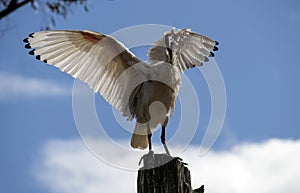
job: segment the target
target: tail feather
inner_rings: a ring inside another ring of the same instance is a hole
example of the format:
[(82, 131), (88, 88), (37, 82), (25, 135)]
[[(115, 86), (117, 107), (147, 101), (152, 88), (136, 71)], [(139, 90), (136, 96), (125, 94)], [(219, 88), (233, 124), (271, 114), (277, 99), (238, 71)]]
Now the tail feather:
[(147, 129), (147, 125), (145, 124), (136, 123), (135, 130), (134, 128), (134, 133), (132, 135), (131, 142), (131, 146), (134, 148), (142, 149), (146, 149), (148, 146)]

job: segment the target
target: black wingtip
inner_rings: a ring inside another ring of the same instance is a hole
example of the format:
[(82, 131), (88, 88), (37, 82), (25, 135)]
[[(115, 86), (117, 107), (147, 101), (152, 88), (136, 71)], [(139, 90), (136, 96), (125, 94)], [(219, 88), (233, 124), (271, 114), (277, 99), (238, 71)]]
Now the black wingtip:
[(218, 49), (218, 47), (214, 46), (213, 51), (217, 51)]
[(37, 55), (36, 58), (37, 60), (41, 60), (41, 59), (40, 55)]
[(30, 49), (31, 49), (31, 47), (29, 43), (25, 45), (25, 48)]
[(210, 52), (210, 57), (214, 57), (216, 55), (212, 52)]
[(219, 45), (219, 42), (217, 41), (215, 41), (215, 45)]
[(28, 38), (24, 38), (26, 39), (23, 39), (24, 44), (25, 43), (29, 43), (29, 42)]
[(34, 55), (34, 53), (35, 49), (34, 49), (30, 51), (29, 50), (28, 54), (33, 55)]
[(29, 37), (33, 38), (34, 33), (32, 33), (28, 35)]
[(46, 58), (45, 60), (43, 60), (44, 63), (48, 63), (47, 62)]

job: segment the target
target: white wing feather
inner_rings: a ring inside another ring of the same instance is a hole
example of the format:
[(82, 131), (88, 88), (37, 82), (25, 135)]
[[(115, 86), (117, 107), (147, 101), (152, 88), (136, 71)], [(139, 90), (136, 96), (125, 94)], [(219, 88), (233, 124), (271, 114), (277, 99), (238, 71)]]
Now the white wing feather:
[[(190, 29), (185, 29), (177, 31), (173, 29), (169, 32), (165, 33), (163, 37), (155, 42), (153, 48), (148, 52), (149, 57), (149, 61), (152, 62), (159, 60), (163, 60), (163, 61), (171, 63), (177, 66), (181, 72), (189, 68), (196, 66), (202, 66), (204, 61), (205, 62), (209, 60), (208, 56), (209, 57), (213, 57), (215, 55), (211, 52), (219, 49), (215, 46), (219, 43), (205, 36), (190, 31)], [(169, 54), (167, 48), (172, 52), (172, 60)]]
[[(30, 34), (29, 38), (23, 40), (28, 43), (25, 47), (30, 48), (35, 48), (28, 53), (33, 55), (37, 55), (37, 59), (41, 60), (58, 68), (62, 71), (67, 73), (74, 77), (79, 79), (86, 83), (96, 92), (100, 92), (107, 101), (121, 111), (124, 116), (130, 116), (128, 105), (129, 96), (136, 85), (140, 83), (144, 80), (144, 73), (148, 66), (143, 63), (136, 57), (124, 46), (114, 38), (96, 32), (90, 31), (53, 30), (51, 31), (43, 31)], [(139, 65), (133, 65), (139, 63)]]
[[(129, 96), (137, 85), (147, 80), (148, 75), (151, 74), (152, 68), (144, 63), (136, 57), (123, 45), (111, 36), (107, 36), (93, 31), (86, 30), (82, 31), (68, 30), (53, 30), (49, 31), (43, 31), (30, 34), (24, 41), (28, 43), (25, 48), (35, 48), (28, 53), (33, 55), (37, 55), (37, 59), (41, 60), (56, 67), (72, 76), (81, 80), (89, 85), (95, 92), (99, 92), (109, 103), (121, 111), (123, 115), (132, 118), (129, 111)], [(192, 32), (188, 29), (176, 31), (173, 29), (169, 32), (165, 33), (163, 37), (155, 42), (153, 47), (148, 53), (150, 62), (161, 61), (171, 63), (176, 66), (182, 72), (187, 69), (196, 66), (202, 66), (203, 62), (208, 61), (208, 57), (215, 56), (212, 52), (217, 50), (217, 42), (205, 36)]]

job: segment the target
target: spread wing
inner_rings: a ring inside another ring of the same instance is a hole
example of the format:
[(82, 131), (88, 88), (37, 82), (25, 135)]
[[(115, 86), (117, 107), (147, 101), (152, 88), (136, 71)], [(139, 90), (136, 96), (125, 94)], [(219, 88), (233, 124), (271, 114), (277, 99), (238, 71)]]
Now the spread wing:
[(167, 62), (177, 66), (181, 72), (192, 67), (198, 66), (202, 66), (204, 62), (208, 62), (209, 58), (214, 56), (214, 53), (211, 51), (216, 51), (219, 49), (215, 46), (219, 43), (205, 36), (198, 34), (187, 29), (176, 31), (173, 29), (169, 32), (165, 33), (163, 37), (155, 42), (153, 48), (148, 52), (149, 58), (149, 62), (157, 61), (158, 60)]
[[(124, 116), (130, 116), (128, 105), (129, 96), (134, 86), (143, 80), (143, 69), (147, 66), (136, 57), (122, 44), (112, 37), (91, 31), (51, 30), (53, 31), (43, 31), (30, 34), (28, 38), (24, 39), (24, 42), (28, 43), (25, 48), (35, 48), (28, 53), (32, 55), (36, 55), (36, 58), (54, 66), (76, 78), (77, 78), (88, 84), (95, 92), (100, 92), (104, 98), (122, 112)], [(138, 63), (140, 65), (134, 65)]]

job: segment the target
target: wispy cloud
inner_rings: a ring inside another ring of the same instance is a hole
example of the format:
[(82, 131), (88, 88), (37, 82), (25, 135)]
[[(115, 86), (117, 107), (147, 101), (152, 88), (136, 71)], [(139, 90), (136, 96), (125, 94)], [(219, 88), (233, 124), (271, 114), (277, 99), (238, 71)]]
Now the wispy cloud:
[[(263, 193), (281, 193), (283, 192), (296, 193), (300, 192), (300, 187), (298, 181), (300, 178), (299, 164), (300, 160), (300, 140), (295, 141), (285, 140), (274, 139), (259, 143), (254, 143), (237, 145), (230, 150), (226, 151), (216, 152), (212, 151), (204, 157), (198, 157), (199, 151), (198, 147), (191, 146), (181, 156), (188, 165), (191, 172), (193, 188), (196, 188), (203, 184), (206, 186), (206, 193), (250, 193), (254, 192)], [(53, 140), (46, 143), (42, 153), (43, 156), (37, 161), (33, 168), (33, 173), (37, 181), (51, 192), (78, 193), (91, 193), (102, 192), (113, 193), (117, 192), (121, 193), (136, 192), (136, 172), (125, 171), (108, 165), (95, 158), (84, 146), (80, 139), (72, 140)], [(121, 147), (119, 151), (110, 152), (110, 155), (124, 162), (131, 162), (137, 164), (138, 160), (136, 156), (122, 153)], [(97, 144), (108, 151), (111, 151), (100, 140)]]
[(18, 75), (6, 72), (0, 71), (0, 101), (14, 100), (18, 99), (29, 98), (43, 97), (50, 96), (58, 96), (67, 95), (71, 93), (71, 88), (64, 86), (58, 84), (53, 82), (41, 79), (25, 77)]

